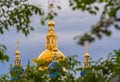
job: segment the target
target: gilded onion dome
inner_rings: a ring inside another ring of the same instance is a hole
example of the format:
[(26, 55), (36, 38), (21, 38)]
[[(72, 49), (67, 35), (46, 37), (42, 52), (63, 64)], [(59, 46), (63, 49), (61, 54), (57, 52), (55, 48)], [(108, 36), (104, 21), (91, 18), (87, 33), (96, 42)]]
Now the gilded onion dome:
[(46, 37), (46, 49), (38, 56), (37, 61), (37, 65), (40, 66), (40, 69), (44, 69), (47, 68), (50, 63), (51, 63), (53, 59), (53, 55), (56, 54), (58, 58), (59, 61), (59, 58), (63, 58), (61, 59), (65, 58), (64, 54), (58, 49), (57, 42), (57, 36), (54, 29), (55, 23), (52, 19), (48, 22), (48, 24), (49, 28), (48, 33)]

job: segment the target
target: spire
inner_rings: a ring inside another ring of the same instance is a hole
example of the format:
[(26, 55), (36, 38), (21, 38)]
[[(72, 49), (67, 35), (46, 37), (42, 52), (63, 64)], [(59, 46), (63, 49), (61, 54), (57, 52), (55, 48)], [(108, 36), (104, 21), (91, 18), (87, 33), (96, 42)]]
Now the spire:
[(86, 48), (86, 52), (84, 56), (84, 68), (91, 68), (90, 56), (88, 52), (89, 43), (88, 42), (84, 42), (86, 43), (84, 44)]
[(48, 2), (49, 6), (48, 8), (49, 8), (50, 17), (50, 21), (48, 22), (48, 26), (51, 26), (49, 27), (53, 26), (54, 27), (55, 26), (55, 22), (53, 20), (53, 9), (54, 7), (53, 0), (49, 0), (49, 4)]
[(84, 44), (86, 48), (86, 54), (88, 54), (89, 56), (88, 51), (89, 43), (88, 42), (84, 42), (86, 43)]
[(15, 56), (16, 54), (15, 59), (15, 66), (18, 66), (19, 65), (20, 67), (21, 63), (20, 57), (19, 44), (19, 40), (17, 40), (16, 43), (16, 47)]
[(30, 68), (30, 61), (28, 59), (28, 63), (27, 68)]
[(15, 54), (20, 54), (19, 47), (19, 40), (16, 40), (16, 50)]
[[(53, 19), (54, 18), (51, 18), (48, 23), (49, 28), (48, 33), (46, 37), (46, 48), (49, 50), (54, 50), (52, 49), (57, 48), (57, 36), (54, 29), (55, 23)], [(51, 2), (49, 4), (50, 15), (53, 16), (52, 13), (53, 15), (53, 11), (54, 5), (53, 7), (53, 2), (54, 1), (50, 0)]]

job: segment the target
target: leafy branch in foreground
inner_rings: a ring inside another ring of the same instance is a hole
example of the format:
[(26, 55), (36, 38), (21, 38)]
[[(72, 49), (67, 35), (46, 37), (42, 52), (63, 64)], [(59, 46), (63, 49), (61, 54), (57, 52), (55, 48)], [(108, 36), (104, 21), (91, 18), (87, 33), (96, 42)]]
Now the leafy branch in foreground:
[[(83, 33), (85, 34), (79, 37), (77, 37), (78, 41), (78, 45), (79, 44), (83, 45), (84, 41), (89, 41), (90, 43), (96, 40), (96, 38), (100, 39), (104, 36), (102, 35), (111, 36), (112, 32), (110, 29), (110, 27), (114, 27), (118, 30), (120, 29), (119, 22), (120, 22), (120, 18), (118, 14), (120, 9), (120, 1), (118, 0), (84, 0), (69, 0), (69, 6), (74, 10), (72, 11), (79, 10), (86, 11), (90, 13), (91, 14), (95, 15), (99, 12), (100, 8), (97, 4), (102, 4), (104, 9), (103, 10), (100, 19), (97, 24), (95, 24), (89, 32)], [(39, 14), (41, 17), (41, 24), (44, 24), (45, 20), (50, 19), (55, 17), (53, 16), (57, 16), (57, 13), (55, 12), (52, 13), (52, 16), (49, 12), (48, 14), (45, 18), (44, 15), (45, 14), (41, 6), (31, 5), (33, 4), (27, 4), (27, 1), (29, 0), (10, 0), (8, 1), (2, 0), (0, 4), (1, 8), (0, 6), (0, 33), (3, 34), (4, 34), (4, 30), (9, 30), (10, 26), (16, 28), (17, 32), (22, 31), (20, 32), (24, 32), (22, 33), (26, 35), (26, 36), (30, 34), (31, 33), (29, 32), (34, 30), (34, 27), (30, 25), (31, 19), (30, 21), (30, 17), (34, 15), (35, 14)], [(61, 7), (59, 6), (56, 7), (59, 9), (61, 9)], [(104, 2), (104, 6), (103, 4)]]
[[(3, 34), (4, 34), (4, 30), (9, 30), (10, 26), (16, 28), (17, 32), (22, 31), (22, 33), (26, 35), (27, 36), (29, 34), (31, 33), (29, 32), (34, 30), (34, 27), (30, 25), (31, 22), (30, 17), (34, 15), (35, 14), (40, 14), (38, 15), (43, 16), (44, 14), (44, 13), (41, 7), (40, 6), (30, 5), (32, 4), (27, 4), (27, 0), (16, 0), (18, 1), (14, 0), (3, 0), (2, 2), (1, 0), (0, 7), (1, 5), (0, 9), (1, 13), (0, 11), (0, 19), (1, 17), (0, 22), (0, 33)], [(41, 21), (43, 21), (42, 18)]]
[(9, 59), (9, 58), (6, 54), (6, 48), (7, 50), (6, 46), (0, 44), (0, 61), (8, 61)]
[[(89, 41), (90, 43), (95, 41), (96, 38), (100, 39), (104, 36), (103, 35), (109, 36), (107, 37), (111, 36), (112, 32), (110, 29), (110, 27), (114, 27), (115, 29), (120, 30), (120, 24), (119, 26), (120, 20), (119, 14), (120, 10), (119, 12), (120, 8), (120, 1), (118, 0), (69, 0), (70, 6), (73, 10), (80, 10), (90, 12), (88, 13), (96, 15), (100, 9), (97, 4), (101, 4), (105, 7), (102, 8), (104, 8), (101, 15), (100, 20), (96, 23), (98, 24), (93, 25), (91, 30), (88, 32), (84, 33), (84, 35), (75, 37), (75, 39), (78, 39), (78, 42), (77, 43), (81, 45), (83, 45), (85, 41)], [(103, 2), (104, 4), (104, 5), (102, 4)]]
[[(120, 74), (120, 50), (115, 50), (114, 53), (110, 54), (106, 59), (103, 60), (101, 57), (99, 60), (95, 61), (92, 62), (92, 68), (86, 69), (84, 69), (84, 68), (80, 66), (80, 62), (74, 58), (76, 58), (76, 56), (69, 57), (64, 61), (59, 62), (60, 65), (66, 69), (66, 71), (64, 71), (59, 75), (56, 76), (52, 78), (49, 77), (49, 71), (47, 70), (39, 70), (39, 67), (35, 66), (28, 66), (24, 73), (21, 77), (22, 78), (18, 80), (20, 81), (14, 81), (17, 82), (38, 82), (36, 81), (45, 82), (92, 82), (90, 81), (99, 82), (118, 82), (120, 81), (119, 77), (118, 79), (115, 79), (117, 75), (117, 78)], [(1, 77), (0, 81), (1, 80), (5, 79), (3, 80), (6, 82), (15, 82), (13, 81), (7, 81), (7, 77), (9, 76), (4, 75), (6, 76)], [(81, 76), (80, 73), (80, 72), (84, 70), (85, 71), (85, 75)], [(60, 67), (59, 65), (58, 69)], [(54, 71), (56, 71), (55, 69)], [(9, 78), (10, 80), (10, 77)]]

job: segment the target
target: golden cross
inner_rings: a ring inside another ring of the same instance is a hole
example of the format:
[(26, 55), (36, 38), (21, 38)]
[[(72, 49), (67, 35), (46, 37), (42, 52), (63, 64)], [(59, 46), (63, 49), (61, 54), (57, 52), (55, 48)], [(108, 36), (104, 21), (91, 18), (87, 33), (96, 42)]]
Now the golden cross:
[(53, 0), (49, 0), (49, 9), (51, 14), (53, 11), (54, 5), (53, 4)]
[(16, 50), (19, 50), (19, 40), (16, 40)]
[(51, 4), (50, 3), (49, 8), (51, 14), (53, 12), (53, 8), (54, 8), (53, 4)]
[(88, 50), (89, 44), (90, 43), (86, 42), (84, 44), (86, 48), (86, 53), (88, 53)]

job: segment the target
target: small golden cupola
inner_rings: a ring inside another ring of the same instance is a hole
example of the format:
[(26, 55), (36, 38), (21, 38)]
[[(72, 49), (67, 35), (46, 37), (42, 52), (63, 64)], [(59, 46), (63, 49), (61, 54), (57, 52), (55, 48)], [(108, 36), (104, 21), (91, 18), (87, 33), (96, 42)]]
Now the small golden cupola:
[[(59, 60), (59, 58), (65, 58), (64, 54), (58, 49), (57, 40), (57, 36), (54, 28), (55, 24), (54, 20), (52, 19), (50, 19), (50, 21), (48, 23), (49, 28), (48, 33), (46, 37), (46, 48), (38, 57), (36, 61), (38, 66), (41, 68), (39, 69), (46, 69), (51, 62), (52, 62), (54, 54), (56, 54)], [(52, 6), (51, 4), (49, 8), (51, 9), (51, 14), (52, 12), (53, 4)]]
[(19, 40), (16, 41), (16, 45), (15, 58), (15, 66), (21, 66), (20, 54), (21, 52), (19, 50)]
[(84, 42), (86, 43), (84, 44), (86, 48), (86, 52), (84, 56), (84, 67), (85, 69), (90, 68), (91, 68), (90, 56), (88, 52), (88, 48), (89, 44), (88, 42)]

